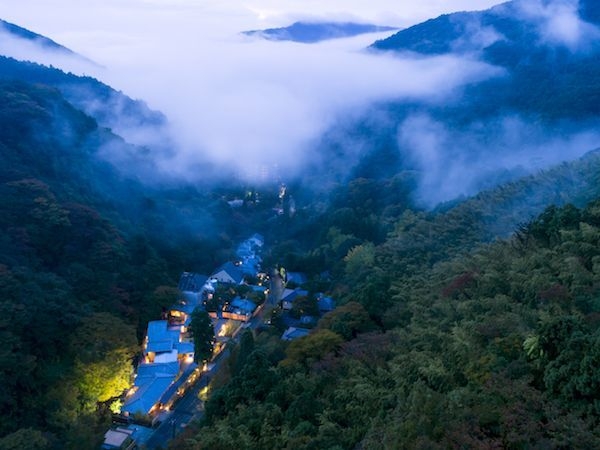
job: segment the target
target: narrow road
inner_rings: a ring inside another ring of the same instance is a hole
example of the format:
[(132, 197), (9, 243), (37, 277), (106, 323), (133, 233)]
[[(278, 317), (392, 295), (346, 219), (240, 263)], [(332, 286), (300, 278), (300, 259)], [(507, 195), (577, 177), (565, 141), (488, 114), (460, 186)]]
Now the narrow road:
[(212, 377), (227, 359), (230, 351), (226, 349), (215, 359), (210, 367), (210, 370), (202, 374), (197, 380), (176, 403), (169, 417), (159, 425), (145, 445), (149, 450), (167, 447), (169, 441), (182, 431), (192, 420), (196, 420), (201, 418), (204, 412), (204, 402), (199, 398), (199, 394), (202, 389), (207, 387)]

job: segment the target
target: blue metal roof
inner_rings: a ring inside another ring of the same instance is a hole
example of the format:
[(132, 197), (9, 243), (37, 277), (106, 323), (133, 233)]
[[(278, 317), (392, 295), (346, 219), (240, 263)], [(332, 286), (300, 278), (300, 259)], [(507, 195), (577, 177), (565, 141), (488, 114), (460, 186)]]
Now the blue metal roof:
[(175, 379), (175, 375), (165, 374), (157, 374), (147, 383), (139, 387), (138, 389), (131, 397), (127, 398), (125, 403), (122, 408), (122, 411), (132, 414), (139, 412), (147, 414), (158, 401)]
[(249, 300), (240, 298), (241, 297), (237, 297), (231, 301), (231, 307), (239, 309), (242, 311), (252, 313), (257, 307), (255, 303)]
[(167, 352), (173, 350), (179, 341), (180, 333), (180, 329), (169, 329), (167, 320), (161, 320), (149, 322), (147, 334), (148, 342), (146, 352)]
[(147, 352), (153, 352), (157, 353), (164, 352), (169, 352), (173, 350), (176, 344), (170, 339), (169, 340), (159, 341), (153, 340), (155, 341), (149, 341), (147, 347)]
[(243, 275), (240, 269), (231, 262), (227, 262), (221, 266), (210, 276), (215, 278), (218, 274), (220, 278), (223, 278), (220, 274), (222, 272), (228, 276), (224, 278), (227, 278), (231, 279), (234, 283), (239, 284), (243, 279)]
[(190, 353), (194, 353), (194, 346), (193, 342), (178, 342), (176, 346), (177, 350), (179, 354)]

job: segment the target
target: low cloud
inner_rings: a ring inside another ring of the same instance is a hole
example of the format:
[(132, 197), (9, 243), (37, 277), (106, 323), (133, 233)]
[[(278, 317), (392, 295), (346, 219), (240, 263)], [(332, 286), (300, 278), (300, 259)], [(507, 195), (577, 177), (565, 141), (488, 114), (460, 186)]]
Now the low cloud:
[[(362, 50), (371, 43), (390, 34), (376, 34), (318, 44), (308, 47), (292, 43), (261, 42), (240, 36), (240, 31), (287, 25), (307, 11), (326, 20), (349, 18), (378, 24), (403, 26), (454, 9), (490, 6), (494, 0), (454, 0), (450, 3), (437, 0), (427, 0), (414, 7), (390, 5), (389, 1), (375, 0), (367, 5), (357, 0), (328, 2), (306, 1), (300, 9), (293, 1), (257, 0), (249, 3), (208, 1), (197, 4), (179, 0), (134, 0), (125, 4), (116, 0), (92, 0), (84, 5), (73, 1), (60, 0), (69, 15), (55, 16), (56, 8), (33, 4), (35, 0), (23, 0), (11, 9), (29, 8), (28, 22), (19, 21), (15, 15), (6, 17), (91, 57), (108, 68), (92, 74), (132, 97), (145, 100), (150, 107), (164, 112), (168, 119), (175, 154), (160, 160), (160, 166), (169, 173), (190, 178), (206, 176), (206, 170), (199, 169), (208, 161), (249, 176), (257, 171), (248, 167), (278, 167), (284, 177), (302, 169), (304, 162), (312, 158), (316, 140), (339, 118), (357, 112), (373, 103), (394, 99), (431, 102), (442, 101), (465, 84), (495, 75), (495, 69), (476, 61), (452, 56), (429, 58), (406, 56), (373, 55)], [(132, 133), (122, 132), (126, 137), (148, 144), (163, 139), (153, 134), (145, 136), (137, 129)], [(60, 29), (54, 33), (46, 29), (52, 22)], [(40, 26), (31, 25), (31, 17), (39, 21)], [(42, 19), (45, 13), (54, 20)]]
[(553, 45), (558, 44), (566, 47), (573, 51), (585, 50), (590, 43), (600, 40), (600, 31), (596, 26), (582, 20), (579, 15), (579, 0), (529, 0), (525, 1), (521, 0), (516, 3), (517, 8), (526, 19), (534, 23), (537, 27), (542, 41)]
[(100, 69), (97, 65), (82, 56), (67, 51), (58, 47), (54, 48), (44, 45), (43, 41), (38, 39), (28, 39), (22, 38), (10, 32), (0, 23), (0, 54), (9, 57), (19, 60), (36, 62), (44, 65), (58, 67), (67, 72), (82, 74), (96, 72)]
[[(222, 164), (236, 165), (240, 170), (257, 163), (270, 166), (276, 165), (287, 174), (299, 174), (314, 150), (314, 144), (326, 130), (342, 117), (354, 111), (361, 111), (372, 103), (393, 100), (440, 102), (453, 95), (460, 86), (496, 75), (499, 71), (485, 64), (451, 55), (428, 58), (405, 56), (374, 55), (337, 45), (319, 44), (319, 49), (291, 43), (254, 42), (230, 47), (231, 53), (220, 61), (229, 61), (230, 67), (220, 67), (205, 84), (196, 84), (191, 71), (186, 72), (190, 79), (181, 74), (168, 90), (169, 98), (155, 98), (168, 111), (176, 130), (174, 134), (181, 145), (177, 160), (167, 162), (172, 170), (178, 170), (209, 154), (210, 160)], [(222, 90), (213, 87), (221, 84)]]
[(485, 25), (481, 24), (481, 17), (478, 15), (473, 15), (466, 18), (460, 14), (456, 20), (461, 22), (460, 25), (464, 30), (464, 34), (451, 43), (451, 50), (458, 53), (469, 52), (478, 52), (500, 40), (504, 39), (504, 36), (497, 31), (493, 26)]
[(398, 128), (398, 146), (407, 155), (410, 164), (420, 172), (420, 179), (416, 200), (424, 206), (432, 207), (441, 202), (475, 194), (483, 188), (493, 187), (498, 181), (507, 180), (532, 171), (545, 168), (580, 157), (585, 153), (598, 147), (600, 136), (596, 123), (585, 126), (572, 126), (565, 124), (547, 129), (521, 116), (505, 116), (474, 124), (463, 130), (449, 129), (444, 123), (437, 121), (427, 114), (416, 114), (407, 118)]

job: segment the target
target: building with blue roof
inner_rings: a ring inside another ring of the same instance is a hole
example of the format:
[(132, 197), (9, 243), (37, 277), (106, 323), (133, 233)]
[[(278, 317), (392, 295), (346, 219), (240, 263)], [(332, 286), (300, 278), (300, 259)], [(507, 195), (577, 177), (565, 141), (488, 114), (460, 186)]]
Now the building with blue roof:
[(148, 325), (146, 346), (144, 352), (148, 362), (168, 362), (177, 360), (177, 354), (176, 345), (180, 340), (180, 333), (181, 331), (179, 327), (169, 327), (167, 319), (166, 320), (150, 321)]
[(197, 293), (201, 292), (205, 285), (208, 277), (195, 273), (187, 272), (183, 272), (181, 276), (179, 281), (178, 286), (179, 291), (184, 292), (192, 292)]
[(243, 281), (243, 274), (239, 267), (231, 262), (227, 262), (218, 268), (210, 277), (220, 282), (230, 284), (241, 284)]
[(299, 288), (293, 289), (289, 289), (285, 288), (280, 298), (281, 305), (284, 310), (290, 310), (293, 306), (294, 301), (298, 298), (303, 297), (308, 295), (308, 291)]
[(309, 334), (309, 330), (304, 328), (290, 327), (283, 333), (283, 334), (281, 338), (282, 340), (289, 341), (297, 339), (303, 337), (307, 336)]
[(243, 314), (251, 314), (256, 309), (257, 305), (250, 300), (242, 298), (238, 296), (232, 300), (230, 306), (236, 310)]
[(178, 360), (173, 362), (163, 363), (145, 363), (138, 366), (136, 375), (134, 385), (140, 387), (150, 381), (158, 375), (170, 375), (174, 377), (179, 373), (180, 367)]
[(332, 311), (335, 309), (336, 305), (335, 301), (330, 297), (328, 297), (323, 294), (318, 294), (317, 297), (317, 302), (319, 310), (323, 313), (327, 312)]
[(160, 407), (160, 399), (174, 381), (176, 376), (166, 373), (157, 374), (151, 378), (144, 384), (136, 386), (132, 389), (132, 394), (127, 397), (121, 411), (128, 414), (137, 414), (135, 413), (147, 414), (151, 413), (155, 408)]

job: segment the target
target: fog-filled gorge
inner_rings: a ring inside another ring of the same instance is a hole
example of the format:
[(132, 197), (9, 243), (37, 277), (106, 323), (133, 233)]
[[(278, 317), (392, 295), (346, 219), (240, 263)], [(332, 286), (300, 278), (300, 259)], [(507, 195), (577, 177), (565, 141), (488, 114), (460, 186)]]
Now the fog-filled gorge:
[[(406, 103), (418, 113), (389, 117), (391, 133), (397, 135), (397, 150), (406, 167), (422, 172), (417, 202), (429, 206), (491, 186), (489, 178), (503, 180), (507, 172), (522, 174), (582, 155), (597, 146), (594, 123), (581, 128), (571, 125), (559, 130), (547, 123), (531, 125), (518, 109), (492, 117), (469, 117), (470, 125), (458, 129), (445, 118), (430, 118), (430, 112), (446, 108), (471, 110), (488, 101), (485, 96), (473, 99), (465, 88), (487, 80), (513, 77), (511, 70), (488, 59), (484, 50), (514, 39), (476, 15), (449, 19), (454, 30), (446, 38), (447, 53), (421, 55), (399, 48), (392, 52), (377, 52), (367, 48), (372, 42), (391, 36), (392, 32), (307, 44), (291, 42), (272, 42), (240, 35), (245, 20), (251, 23), (253, 13), (236, 17), (230, 9), (210, 8), (203, 12), (181, 3), (163, 18), (166, 33), (151, 34), (145, 43), (124, 41), (119, 49), (102, 48), (97, 60), (101, 66), (76, 67), (86, 62), (76, 56), (45, 54), (30, 41), (10, 38), (10, 56), (23, 57), (90, 74), (167, 115), (163, 125), (132, 123), (131, 118), (120, 116), (124, 109), (116, 105), (99, 120), (131, 143), (155, 149), (151, 163), (168, 176), (196, 182), (204, 165), (255, 182), (260, 173), (274, 179), (284, 172), (286, 178), (303, 177), (303, 172), (324, 156), (323, 136), (345, 122), (358, 123), (378, 105)], [(595, 47), (599, 34), (598, 27), (579, 18), (576, 2), (519, 2), (507, 15), (527, 24), (535, 47), (586, 55)], [(380, 149), (362, 145), (358, 156), (353, 150), (357, 143), (338, 141), (335, 145), (348, 148), (335, 163), (340, 176), (349, 175), (363, 155)], [(86, 105), (84, 93), (78, 102), (89, 114), (97, 116), (96, 98), (91, 97)], [(107, 149), (104, 153), (115, 163), (125, 166), (135, 163)], [(203, 31), (182, 40), (183, 33), (195, 20)], [(146, 11), (149, 24), (169, 7), (164, 6)], [(265, 23), (294, 16), (282, 14), (259, 15)], [(211, 12), (231, 20), (207, 26)], [(143, 36), (141, 24), (131, 23), (132, 36)], [(178, 28), (172, 28), (183, 11), (190, 13)], [(84, 54), (96, 62), (93, 46)]]
[(0, 450), (164, 449), (291, 449), (372, 450), (478, 448), (600, 448), (600, 165), (600, 7), (596, 0), (517, 0), (499, 4), (489, 0), (426, 0), (411, 6), (388, 1), (283, 1), (93, 0), (89, 2), (24, 0), (4, 5), (0, 23), (0, 405)]

